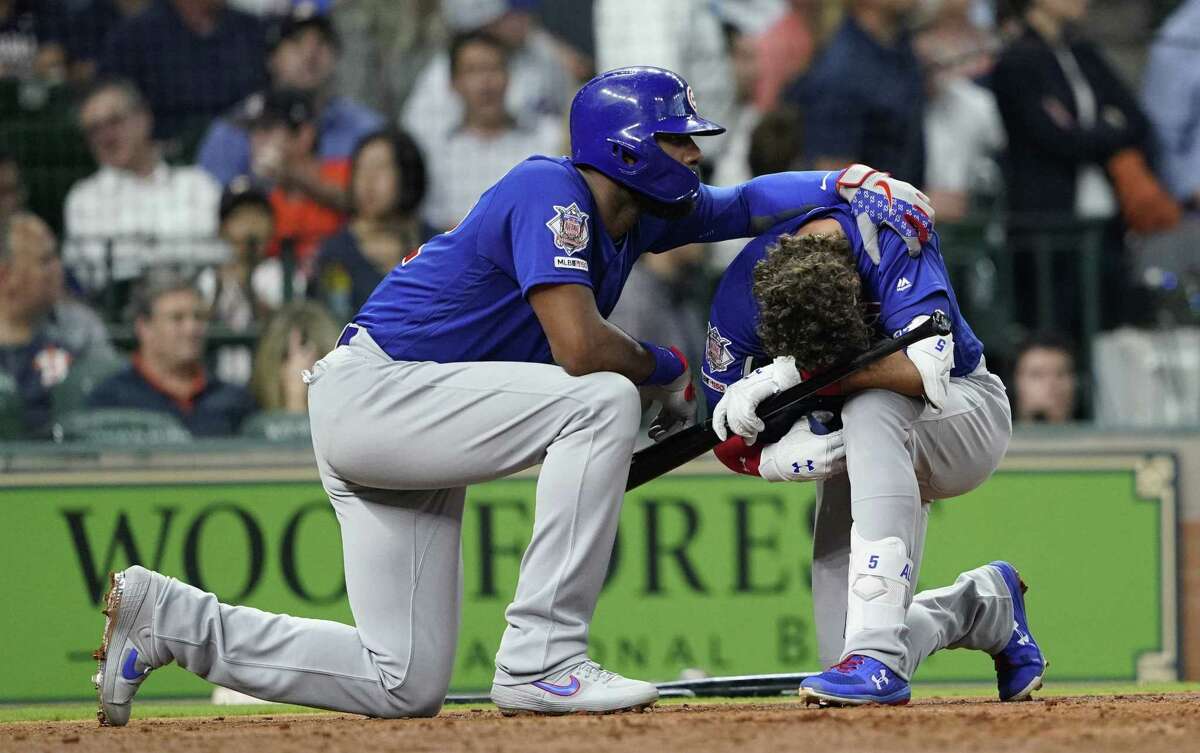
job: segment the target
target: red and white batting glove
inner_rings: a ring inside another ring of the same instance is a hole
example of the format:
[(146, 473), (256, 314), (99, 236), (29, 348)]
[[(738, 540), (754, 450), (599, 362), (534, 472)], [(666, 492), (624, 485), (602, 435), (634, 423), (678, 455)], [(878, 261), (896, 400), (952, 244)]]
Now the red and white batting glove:
[(912, 185), (863, 164), (854, 164), (842, 171), (836, 182), (838, 192), (849, 204), (858, 226), (867, 253), (876, 264), (880, 263), (881, 255), (878, 239), (878, 225), (888, 226), (902, 237), (912, 258), (919, 255), (923, 244), (927, 242), (934, 223), (934, 211), (929, 198)]

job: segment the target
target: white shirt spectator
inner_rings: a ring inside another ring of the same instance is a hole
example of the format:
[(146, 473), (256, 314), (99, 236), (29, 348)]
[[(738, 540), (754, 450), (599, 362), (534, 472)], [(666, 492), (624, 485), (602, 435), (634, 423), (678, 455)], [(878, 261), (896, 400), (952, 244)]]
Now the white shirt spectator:
[(974, 177), (994, 173), (985, 163), (1006, 144), (1006, 135), (995, 99), (991, 91), (961, 77), (944, 79), (938, 92), (928, 100), (925, 114), (927, 190), (961, 193), (968, 193), (981, 187), (970, 183)]
[[(703, 0), (596, 0), (594, 7), (596, 46), (596, 70), (603, 71), (625, 66), (646, 65), (662, 67), (680, 74), (693, 89), (701, 116), (726, 126), (733, 120), (735, 92), (733, 72), (715, 3)], [(704, 138), (702, 146), (706, 159), (716, 158), (725, 147), (728, 134)]]
[(218, 211), (221, 189), (214, 179), (201, 169), (189, 166), (173, 167), (162, 162), (145, 178), (131, 172), (105, 167), (73, 185), (66, 199), (64, 217), (64, 262), (75, 272), (81, 283), (94, 291), (108, 282), (107, 264), (108, 244), (111, 239), (112, 278), (119, 282), (137, 277), (148, 267), (161, 264), (179, 264), (198, 267), (221, 262), (228, 253), (226, 247), (217, 241)]
[[(532, 29), (523, 46), (513, 51), (508, 60), (509, 81), (505, 99), (506, 108), (523, 126), (536, 128), (539, 119), (547, 115), (558, 115), (564, 112), (575, 88), (558, 54), (553, 38), (542, 29)], [(401, 119), (403, 127), (420, 142), (436, 141), (463, 119), (463, 104), (451, 85), (449, 53), (444, 51), (436, 55), (420, 74), (403, 108)]]
[(531, 126), (517, 125), (496, 137), (486, 138), (464, 128), (453, 129), (439, 142), (422, 142), (428, 168), (429, 184), (422, 211), (426, 222), (440, 230), (451, 229), (462, 220), (482, 194), (517, 164), (534, 154), (555, 155), (562, 151), (562, 136), (559, 119), (544, 116)]

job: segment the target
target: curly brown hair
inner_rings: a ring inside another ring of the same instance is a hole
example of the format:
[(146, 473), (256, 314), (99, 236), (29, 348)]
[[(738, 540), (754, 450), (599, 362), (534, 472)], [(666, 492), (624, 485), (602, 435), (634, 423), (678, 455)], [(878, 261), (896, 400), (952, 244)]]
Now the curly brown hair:
[(872, 332), (863, 315), (862, 287), (848, 239), (841, 235), (783, 235), (768, 250), (765, 258), (754, 267), (752, 292), (759, 306), (758, 333), (767, 352), (772, 356), (794, 356), (798, 368), (816, 373), (866, 350), (872, 341)]

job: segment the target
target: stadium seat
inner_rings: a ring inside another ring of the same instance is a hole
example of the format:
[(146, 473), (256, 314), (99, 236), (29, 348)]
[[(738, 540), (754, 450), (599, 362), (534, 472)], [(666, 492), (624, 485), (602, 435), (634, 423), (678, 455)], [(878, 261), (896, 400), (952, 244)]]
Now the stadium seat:
[(16, 386), (11, 379), (0, 379), (0, 440), (12, 440), (21, 438), (23, 431), (23, 406), (20, 396), (16, 390)]
[(88, 397), (98, 384), (124, 366), (124, 361), (118, 358), (94, 357), (73, 362), (65, 380), (54, 387), (52, 391), (52, 408), (54, 417), (62, 417), (82, 409), (85, 405)]
[(125, 447), (142, 447), (186, 444), (193, 439), (189, 431), (172, 415), (144, 410), (120, 408), (103, 408), (76, 411), (63, 417), (56, 422), (56, 436), (61, 432), (63, 441), (83, 441)]
[(242, 437), (277, 442), (288, 442), (309, 441), (310, 437), (308, 414), (300, 414), (281, 411), (269, 411), (254, 414), (245, 420), (239, 432)]

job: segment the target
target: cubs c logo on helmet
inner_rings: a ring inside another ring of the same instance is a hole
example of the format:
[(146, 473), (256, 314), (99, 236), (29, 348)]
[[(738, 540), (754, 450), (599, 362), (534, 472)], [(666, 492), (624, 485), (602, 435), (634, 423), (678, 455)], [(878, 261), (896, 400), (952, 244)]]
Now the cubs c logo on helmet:
[(697, 107), (693, 89), (689, 84), (686, 88), (686, 98), (688, 103), (693, 111), (697, 111), (699, 109)]

